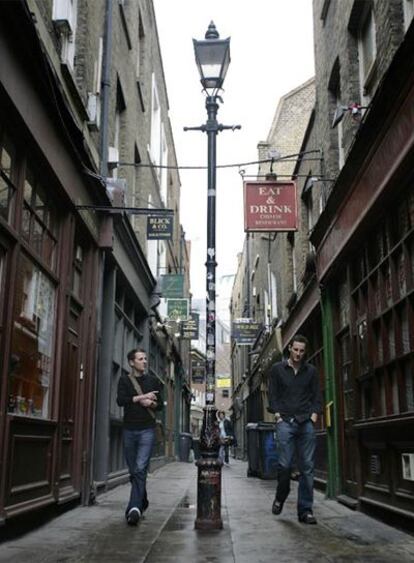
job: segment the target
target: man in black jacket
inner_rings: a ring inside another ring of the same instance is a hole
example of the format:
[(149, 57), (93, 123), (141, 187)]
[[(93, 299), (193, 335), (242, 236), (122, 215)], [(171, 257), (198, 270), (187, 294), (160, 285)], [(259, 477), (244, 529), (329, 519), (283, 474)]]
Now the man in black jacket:
[(161, 385), (158, 379), (153, 375), (146, 373), (147, 359), (145, 351), (141, 349), (133, 349), (127, 355), (128, 362), (131, 368), (131, 374), (122, 374), (118, 382), (117, 399), (117, 404), (124, 408), (123, 429), (124, 452), (130, 475), (131, 489), (130, 498), (126, 510), (126, 517), (128, 525), (137, 525), (142, 514), (148, 507), (146, 484), (147, 473), (152, 450), (155, 440), (155, 410), (162, 409)]
[(313, 514), (313, 490), (315, 438), (315, 424), (321, 411), (321, 403), (319, 385), (319, 377), (314, 366), (304, 361), (308, 343), (304, 336), (297, 334), (293, 338), (288, 348), (290, 356), (285, 360), (274, 364), (271, 369), (269, 389), (269, 410), (275, 414), (278, 449), (278, 481), (275, 499), (272, 506), (272, 512), (277, 515), (282, 512), (283, 505), (290, 491), (290, 480), (293, 458), (296, 450), (296, 460), (300, 474), (299, 481), (297, 508), (299, 521), (308, 524), (317, 524), (316, 519)]

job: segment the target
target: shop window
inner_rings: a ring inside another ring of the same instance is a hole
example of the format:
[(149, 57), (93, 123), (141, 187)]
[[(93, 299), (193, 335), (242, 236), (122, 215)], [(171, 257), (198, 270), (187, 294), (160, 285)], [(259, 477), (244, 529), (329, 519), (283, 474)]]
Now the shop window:
[(10, 139), (6, 135), (0, 141), (0, 216), (4, 218), (6, 221), (10, 221), (11, 217), (12, 204), (15, 191), (14, 186), (12, 182), (13, 180), (15, 161), (15, 149)]
[(342, 328), (348, 325), (349, 323), (350, 301), (349, 296), (348, 285), (346, 280), (339, 284), (338, 293), (338, 298), (339, 320), (339, 327)]
[(372, 294), (371, 302), (372, 308), (374, 315), (379, 315), (382, 310), (382, 298), (380, 282), (378, 275), (374, 275), (371, 280)]
[(16, 288), (11, 352), (9, 370), (9, 411), (16, 414), (44, 418), (49, 418), (49, 396), (52, 373), (52, 361), (55, 327), (55, 287), (42, 271), (30, 260), (21, 254), (19, 261)]
[(377, 321), (373, 326), (374, 337), (374, 341), (375, 347), (374, 346), (375, 356), (375, 362), (377, 366), (383, 363), (384, 357), (383, 346), (381, 326), (381, 321)]
[(74, 258), (72, 268), (72, 294), (80, 300), (82, 296), (82, 289), (83, 287), (82, 280), (84, 261), (84, 251), (81, 245), (75, 242)]
[(26, 174), (24, 189), (24, 203), (22, 225), (22, 235), (30, 246), (45, 263), (49, 268), (54, 269), (56, 264), (57, 228), (58, 223), (57, 216), (57, 211), (45, 188), (29, 167)]
[(403, 355), (408, 354), (410, 351), (411, 346), (410, 345), (410, 325), (409, 320), (408, 305), (405, 303), (402, 308), (399, 312), (399, 321), (401, 333), (401, 351)]
[(376, 414), (379, 416), (384, 416), (387, 414), (386, 401), (386, 393), (385, 378), (383, 374), (377, 374), (377, 377), (376, 379), (377, 381), (379, 403), (378, 401), (379, 412)]
[(368, 380), (364, 381), (361, 387), (361, 392), (362, 402), (361, 407), (362, 413), (362, 418), (365, 419), (370, 418), (374, 416), (373, 390), (372, 388), (373, 386), (373, 379)]
[[(3, 296), (4, 292), (5, 270), (5, 257), (6, 259), (5, 251), (0, 246), (0, 350), (1, 348), (1, 338), (3, 330), (2, 320), (4, 316), (1, 314), (2, 310)], [(0, 359), (0, 371), (2, 363)]]
[(395, 348), (395, 332), (393, 320), (391, 315), (387, 315), (384, 319), (385, 321), (385, 325), (387, 337), (388, 353), (388, 360), (395, 358), (396, 349)]
[(400, 411), (400, 407), (399, 394), (398, 381), (397, 372), (395, 367), (393, 367), (389, 376), (390, 382), (391, 397), (392, 413), (397, 415)]
[(413, 367), (411, 362), (408, 361), (404, 363), (403, 371), (404, 381), (405, 394), (406, 410), (411, 412), (414, 411), (414, 372)]
[(414, 236), (410, 243), (408, 248), (409, 252), (409, 257), (410, 267), (411, 273), (410, 271), (411, 277), (411, 285), (413, 288), (414, 284)]
[(368, 355), (368, 338), (367, 323), (366, 319), (362, 319), (357, 325), (357, 343), (359, 366), (359, 371), (360, 375), (367, 372), (369, 366)]
[(346, 420), (353, 419), (355, 414), (354, 411), (354, 391), (351, 373), (351, 364), (350, 343), (349, 334), (347, 333), (340, 338), (340, 369), (342, 381), (342, 386), (344, 409), (344, 417)]

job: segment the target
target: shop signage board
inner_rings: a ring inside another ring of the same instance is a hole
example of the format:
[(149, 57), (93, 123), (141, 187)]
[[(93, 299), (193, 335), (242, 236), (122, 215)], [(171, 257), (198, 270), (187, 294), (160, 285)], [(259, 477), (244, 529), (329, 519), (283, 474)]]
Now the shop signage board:
[(278, 182), (280, 181), (246, 181), (244, 184), (244, 228), (245, 232), (255, 232), (296, 231), (298, 223), (296, 182), (292, 181)]
[(183, 321), (181, 325), (181, 335), (183, 339), (195, 340), (199, 340), (199, 317), (200, 317), (199, 313), (192, 312), (190, 316), (187, 320)]
[(232, 337), (238, 345), (253, 345), (256, 339), (258, 332), (262, 326), (262, 323), (254, 321), (248, 318), (236, 319), (232, 324)]
[(176, 321), (180, 321), (187, 320), (189, 315), (189, 299), (167, 299), (167, 317), (171, 320)]
[(182, 298), (184, 294), (184, 276), (181, 274), (170, 274), (166, 275), (161, 275), (161, 290), (163, 298)]
[(147, 218), (147, 240), (172, 240), (173, 234), (173, 214), (160, 216), (161, 215), (153, 215), (149, 214)]
[(220, 377), (222, 378), (218, 377), (216, 379), (216, 388), (231, 388), (231, 378), (225, 377), (226, 378)]

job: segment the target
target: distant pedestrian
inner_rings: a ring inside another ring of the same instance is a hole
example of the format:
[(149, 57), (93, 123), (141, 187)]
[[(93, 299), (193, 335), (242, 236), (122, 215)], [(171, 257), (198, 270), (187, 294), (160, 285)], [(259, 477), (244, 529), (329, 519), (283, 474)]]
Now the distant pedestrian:
[(316, 518), (313, 514), (314, 457), (316, 440), (315, 431), (315, 424), (321, 411), (321, 403), (318, 374), (314, 366), (304, 361), (308, 346), (308, 341), (304, 336), (297, 334), (292, 339), (288, 347), (289, 355), (287, 359), (273, 365), (271, 369), (269, 389), (269, 410), (275, 414), (278, 449), (278, 478), (276, 494), (272, 507), (272, 513), (277, 515), (281, 513), (286, 499), (290, 491), (290, 481), (294, 455), (296, 450), (296, 461), (299, 472), (299, 481), (297, 505), (298, 520), (306, 524), (317, 524)]
[(234, 445), (235, 439), (233, 425), (231, 421), (226, 417), (226, 413), (223, 411), (219, 411), (218, 414), (220, 433), (220, 440), (219, 459), (225, 463), (229, 465), (229, 450), (230, 446)]
[(119, 380), (117, 394), (117, 404), (124, 408), (123, 429), (124, 452), (130, 475), (131, 488), (130, 497), (125, 514), (128, 525), (137, 525), (142, 514), (148, 507), (148, 501), (146, 487), (146, 478), (152, 450), (155, 442), (155, 411), (162, 408), (161, 385), (158, 379), (153, 375), (146, 373), (147, 361), (146, 351), (139, 348), (130, 351), (126, 356), (131, 369), (131, 374), (122, 374)]

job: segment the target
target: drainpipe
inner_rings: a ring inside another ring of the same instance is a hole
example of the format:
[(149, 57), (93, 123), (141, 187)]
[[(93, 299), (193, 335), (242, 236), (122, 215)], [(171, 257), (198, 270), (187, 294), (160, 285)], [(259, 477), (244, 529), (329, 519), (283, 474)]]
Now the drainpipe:
[(111, 67), (112, 43), (112, 0), (106, 0), (105, 29), (104, 28), (103, 47), (102, 74), (101, 91), (101, 131), (99, 148), (100, 156), (100, 174), (106, 179), (108, 172), (108, 150), (109, 112), (110, 90), (111, 85), (110, 81)]
[[(93, 435), (93, 460), (91, 469), (92, 479), (92, 486), (89, 503), (93, 503), (96, 492), (96, 482), (105, 484), (108, 476), (109, 442), (109, 408), (112, 356), (111, 342), (114, 342), (114, 306), (116, 275), (113, 269), (105, 281), (106, 254), (104, 249), (100, 249), (99, 266), (99, 284), (97, 300), (97, 347), (96, 372), (95, 407), (95, 415)], [(106, 0), (105, 9), (105, 20), (103, 42), (102, 75), (101, 88), (101, 111), (99, 149), (100, 160), (99, 171), (101, 176), (106, 179), (108, 175), (108, 154), (110, 81), (112, 46), (112, 0)], [(109, 228), (112, 232), (112, 217), (102, 218), (101, 229), (105, 231)], [(110, 299), (104, 299), (104, 286), (105, 288), (105, 296)], [(100, 424), (95, 424), (97, 419)]]

